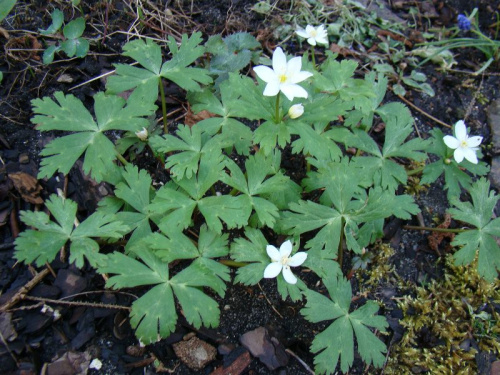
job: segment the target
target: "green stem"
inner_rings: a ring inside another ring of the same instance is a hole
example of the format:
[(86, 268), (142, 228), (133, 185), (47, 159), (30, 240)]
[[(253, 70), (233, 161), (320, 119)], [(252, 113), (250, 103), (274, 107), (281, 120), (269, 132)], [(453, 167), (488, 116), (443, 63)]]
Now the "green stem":
[(163, 87), (162, 80), (160, 77), (159, 84), (160, 91), (161, 97), (162, 111), (163, 117), (163, 121), (164, 133), (166, 134), (168, 133), (167, 116), (166, 102), (164, 89)]
[(311, 46), (311, 56), (314, 69), (315, 67), (316, 69), (315, 54), (315, 50), (314, 46)]
[(415, 175), (421, 173), (424, 169), (426, 167), (421, 167), (408, 171), (407, 172), (407, 176), (410, 176)]
[(278, 125), (281, 121), (280, 114), (280, 92), (278, 92), (276, 100), (275, 118), (276, 125), (277, 123)]
[(238, 268), (243, 267), (248, 265), (250, 263), (238, 262), (231, 260), (225, 259), (221, 259), (220, 261), (219, 259), (219, 263), (232, 267), (236, 267)]
[(338, 252), (337, 262), (339, 263), (340, 267), (341, 271), (342, 269), (343, 258), (343, 254), (344, 234), (344, 230), (345, 222), (343, 216), (341, 219), (341, 225), (340, 238)]
[(460, 229), (440, 228), (427, 227), (406, 225), (407, 226), (403, 226), (404, 229), (413, 230), (421, 230), (438, 232), (451, 233), (460, 233), (468, 231), (470, 229)]
[(125, 166), (129, 164), (127, 160), (115, 149), (115, 153), (117, 157), (118, 160)]

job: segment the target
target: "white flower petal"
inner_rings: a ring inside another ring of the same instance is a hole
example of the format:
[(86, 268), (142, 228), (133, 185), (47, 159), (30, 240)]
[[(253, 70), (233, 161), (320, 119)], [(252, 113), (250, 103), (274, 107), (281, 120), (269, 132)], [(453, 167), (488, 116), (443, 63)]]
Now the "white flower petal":
[(280, 88), (284, 95), (291, 101), (296, 97), (304, 98), (308, 98), (308, 94), (306, 90), (300, 86), (295, 84), (281, 84)]
[(280, 253), (276, 247), (272, 245), (267, 245), (266, 248), (266, 252), (273, 262), (277, 262), (281, 261), (281, 257)]
[(307, 41), (310, 45), (315, 46), (316, 44), (316, 39), (313, 37), (311, 37), (307, 39)]
[(329, 41), (327, 36), (326, 35), (324, 36), (320, 36), (316, 37), (316, 42), (319, 44), (329, 44)]
[(264, 278), (274, 278), (278, 276), (281, 271), (283, 267), (281, 263), (275, 262), (271, 262), (265, 269), (264, 274)]
[[(295, 75), (299, 74), (301, 69), (302, 63), (301, 57), (295, 57), (291, 59), (290, 59), (287, 64), (287, 73), (286, 71), (287, 77), (294, 79)], [(292, 82), (295, 83), (297, 82)]]
[(298, 29), (297, 31), (296, 29), (296, 34), (303, 38), (309, 38), (309, 34), (303, 29)]
[(457, 148), (454, 152), (454, 158), (457, 163), (460, 163), (464, 158), (464, 153), (462, 148)]
[(291, 77), (290, 78), (289, 83), (295, 84), (303, 81), (314, 75), (312, 73), (305, 71), (301, 71), (299, 72), (298, 72)]
[(287, 68), (287, 64), (286, 57), (283, 51), (279, 46), (273, 53), (272, 62), (273, 69), (276, 75), (284, 74), (285, 73)]
[(258, 65), (260, 66), (255, 66), (253, 69), (260, 79), (267, 83), (275, 81), (278, 81), (278, 78), (276, 74), (272, 69), (268, 67), (263, 65)]
[(455, 134), (456, 138), (460, 141), (467, 139), (467, 129), (465, 124), (463, 120), (459, 120), (455, 125)]
[(315, 29), (312, 25), (307, 25), (305, 30), (308, 35), (309, 36), (313, 35), (311, 34), (314, 33)]
[(463, 155), (465, 158), (465, 159), (474, 164), (477, 164), (478, 162), (477, 156), (475, 150), (474, 150), (470, 148), (467, 148), (463, 149)]
[(286, 282), (290, 284), (295, 284), (297, 283), (297, 279), (293, 274), (291, 271), (290, 267), (286, 266), (284, 266), (283, 269), (283, 276)]
[(458, 148), (460, 145), (460, 141), (456, 138), (452, 136), (448, 135), (447, 135), (443, 137), (443, 140), (447, 147), (454, 149)]
[(287, 257), (291, 254), (293, 247), (292, 242), (289, 240), (286, 241), (281, 244), (279, 251), (281, 258), (286, 257)]
[(472, 148), (472, 147), (476, 147), (480, 145), (483, 139), (483, 137), (479, 136), (471, 136), (473, 137), (469, 137), (467, 141), (468, 146)]
[(277, 81), (275, 82), (269, 82), (266, 86), (263, 93), (264, 96), (274, 96), (278, 94), (280, 90), (280, 85)]
[(297, 252), (297, 253), (293, 255), (290, 259), (288, 263), (288, 265), (292, 267), (296, 267), (304, 263), (307, 258), (307, 253), (305, 252)]

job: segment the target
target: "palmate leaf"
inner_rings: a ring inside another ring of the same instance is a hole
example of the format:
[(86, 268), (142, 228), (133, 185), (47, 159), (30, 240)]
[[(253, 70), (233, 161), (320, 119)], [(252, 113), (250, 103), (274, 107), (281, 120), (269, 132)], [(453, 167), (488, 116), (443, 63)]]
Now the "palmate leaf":
[[(147, 208), (150, 202), (154, 197), (154, 191), (151, 187), (152, 180), (148, 173), (143, 170), (139, 170), (136, 166), (129, 164), (124, 169), (122, 173), (123, 181), (117, 184), (115, 189), (116, 201), (114, 207), (100, 207), (103, 211), (116, 213), (117, 218), (133, 230), (132, 234), (128, 240), (125, 249), (128, 252), (144, 238), (153, 232), (151, 230), (150, 220), (156, 223), (159, 219), (151, 215)], [(108, 204), (112, 198), (107, 198)], [(121, 210), (122, 206), (126, 206)]]
[[(237, 238), (231, 245), (231, 250), (230, 254), (232, 259), (238, 262), (244, 262), (248, 264), (237, 269), (237, 275), (234, 281), (247, 285), (255, 285), (263, 279), (265, 268), (269, 265), (271, 261), (266, 251), (268, 243), (266, 239), (260, 230), (249, 227), (245, 228), (245, 235), (247, 239), (241, 238)], [(296, 284), (290, 284), (285, 281), (281, 272), (277, 278), (277, 283), (278, 291), (284, 301), (289, 296), (294, 302), (302, 298), (300, 291), (308, 288), (299, 278)]]
[(211, 287), (212, 271), (209, 267), (203, 267), (203, 262), (195, 262), (173, 277), (169, 277), (169, 264), (162, 261), (150, 251), (146, 249), (136, 250), (137, 259), (116, 252), (109, 255), (108, 263), (104, 266), (99, 268), (99, 272), (114, 274), (107, 282), (106, 286), (116, 289), (152, 285), (151, 289), (133, 303), (130, 315), (131, 319), (130, 324), (136, 331), (137, 338), (147, 345), (169, 336), (175, 329), (178, 317), (175, 305), (174, 294), (178, 301), (183, 313), (189, 323), (198, 328), (202, 325), (209, 327), (218, 326), (220, 313), (217, 302), (203, 292), (200, 287)]
[(356, 166), (344, 159), (341, 163), (316, 163), (318, 171), (309, 173), (309, 177), (303, 181), (307, 191), (312, 191), (318, 189), (324, 189), (324, 194), (320, 197), (321, 205), (310, 201), (300, 201), (289, 205), (290, 211), (283, 212), (280, 224), (282, 229), (287, 230), (296, 235), (318, 229), (321, 229), (313, 238), (306, 243), (306, 249), (332, 251), (335, 256), (338, 247), (342, 230), (346, 238), (347, 247), (359, 253), (366, 242), (366, 233), (361, 239), (361, 245), (357, 240), (358, 232), (361, 225), (389, 217), (393, 215), (403, 219), (409, 219), (411, 215), (418, 212), (418, 207), (410, 196), (397, 196), (391, 191), (380, 187), (372, 188), (367, 193), (364, 187), (365, 177)]
[(172, 59), (162, 64), (161, 49), (156, 43), (149, 39), (132, 41), (124, 45), (124, 55), (132, 58), (138, 62), (143, 68), (136, 67), (124, 64), (116, 64), (116, 74), (108, 79), (107, 90), (111, 93), (117, 93), (143, 86), (156, 97), (158, 96), (158, 87), (161, 77), (171, 80), (182, 88), (189, 91), (200, 91), (199, 83), (206, 84), (213, 82), (205, 69), (188, 67), (205, 52), (201, 45), (201, 33), (197, 32), (188, 37), (183, 34), (180, 49), (173, 37), (169, 35), (168, 47), (172, 55)]
[(445, 188), (447, 191), (448, 200), (454, 197), (459, 197), (461, 192), (461, 186), (468, 191), (472, 183), (472, 178), (466, 171), (478, 176), (482, 176), (487, 174), (489, 170), (488, 166), (481, 160), (478, 164), (474, 164), (464, 159), (459, 165), (452, 156), (452, 150), (448, 149), (443, 140), (444, 135), (441, 130), (436, 128), (431, 130), (431, 142), (427, 148), (427, 152), (437, 155), (440, 159), (425, 166), (421, 182), (423, 184), (430, 184), (436, 181), (444, 172), (445, 184)]
[(222, 139), (230, 145), (234, 145), (236, 151), (240, 154), (248, 155), (252, 140), (253, 135), (251, 129), (246, 125), (236, 119), (242, 117), (241, 108), (241, 104), (238, 100), (237, 91), (235, 87), (229, 79), (220, 84), (220, 92), (221, 98), (220, 102), (211, 89), (207, 89), (201, 92), (190, 93), (188, 97), (192, 106), (192, 110), (196, 113), (206, 110), (219, 116), (205, 119), (197, 123), (199, 127), (210, 135), (214, 135), (220, 133)]
[(171, 174), (178, 180), (185, 178), (189, 179), (197, 173), (201, 157), (214, 157), (223, 154), (221, 150), (229, 144), (229, 140), (225, 140), (219, 136), (212, 136), (204, 131), (200, 124), (196, 124), (191, 127), (183, 125), (179, 125), (176, 135), (154, 136), (150, 138), (149, 144), (154, 151), (158, 153), (169, 153), (174, 151), (178, 151), (178, 153), (168, 156), (166, 160), (165, 167), (171, 169)]
[(218, 181), (222, 178), (224, 165), (222, 161), (222, 155), (212, 155), (201, 159), (197, 175), (190, 178), (177, 181), (165, 186), (158, 190), (155, 198), (148, 208), (151, 213), (162, 216), (158, 225), (163, 232), (169, 233), (173, 231), (186, 229), (190, 225), (193, 212), (197, 208), (204, 217), (209, 228), (220, 234), (222, 230), (222, 220), (230, 229), (247, 225), (252, 208), (243, 196), (234, 197), (229, 195), (213, 196), (204, 197), (205, 193)]
[(99, 246), (92, 238), (100, 237), (105, 238), (119, 238), (129, 231), (128, 227), (117, 220), (115, 216), (97, 212), (90, 216), (75, 228), (77, 204), (69, 199), (63, 199), (53, 194), (45, 203), (48, 209), (56, 221), (51, 221), (49, 216), (42, 212), (21, 211), (21, 220), (27, 225), (35, 228), (38, 230), (27, 230), (21, 233), (15, 242), (16, 246), (16, 258), (27, 263), (35, 262), (37, 266), (53, 261), (57, 254), (67, 242), (71, 241), (71, 250), (70, 261), (75, 262), (78, 268), (84, 267), (84, 255), (93, 267), (104, 263), (106, 257), (98, 252)]
[[(229, 159), (226, 162), (226, 166), (230, 173), (229, 175), (223, 175), (222, 181), (228, 185), (238, 190), (246, 200), (248, 206), (252, 207), (256, 214), (259, 223), (262, 227), (266, 225), (273, 228), (275, 222), (279, 215), (279, 209), (274, 203), (260, 196), (268, 196), (272, 194), (280, 192), (288, 186), (289, 178), (280, 172), (276, 174), (272, 164), (275, 157), (281, 158), (281, 153), (277, 150), (275, 154), (267, 157), (261, 152), (249, 157), (245, 163), (246, 171), (246, 177), (236, 163)], [(267, 175), (274, 175), (266, 179)]]
[(138, 131), (149, 124), (146, 117), (151, 115), (157, 107), (153, 103), (154, 99), (151, 94), (137, 89), (126, 101), (118, 96), (109, 96), (99, 93), (94, 96), (94, 109), (96, 122), (80, 100), (72, 95), (65, 95), (61, 92), (56, 92), (54, 96), (56, 101), (47, 97), (42, 99), (36, 99), (32, 101), (35, 116), (31, 120), (40, 131), (58, 130), (75, 132), (69, 135), (58, 138), (48, 144), (41, 152), (43, 157), (38, 178), (50, 177), (57, 172), (67, 174), (76, 161), (84, 154), (83, 171), (89, 174), (97, 181), (101, 181), (115, 169), (114, 161), (116, 157), (113, 143), (104, 135), (103, 131), (114, 130)]
[(478, 252), (478, 273), (487, 280), (491, 282), (498, 276), (498, 271), (500, 268), (500, 248), (496, 240), (500, 235), (500, 218), (492, 219), (493, 210), (500, 197), (496, 195), (494, 191), (490, 191), (490, 182), (483, 177), (471, 186), (469, 191), (473, 202), (461, 202), (459, 199), (452, 197), (450, 201), (455, 208), (448, 209), (453, 218), (470, 224), (477, 228), (473, 230), (467, 230), (455, 236), (452, 246), (463, 246), (458, 252), (454, 254), (456, 264), (464, 265), (472, 263)]
[(341, 277), (334, 276), (323, 279), (330, 296), (330, 298), (311, 290), (304, 291), (308, 303), (301, 311), (307, 320), (314, 323), (330, 320), (334, 320), (330, 326), (316, 336), (311, 347), (312, 353), (317, 353), (314, 360), (315, 366), (315, 373), (322, 374), (331, 374), (335, 373), (339, 360), (342, 372), (347, 372), (352, 365), (354, 358), (354, 338), (355, 336), (361, 358), (368, 364), (372, 364), (376, 367), (381, 367), (385, 360), (386, 347), (368, 327), (374, 328), (384, 332), (388, 325), (384, 317), (375, 315), (378, 310), (378, 305), (374, 302), (370, 301), (353, 312), (349, 313), (352, 293), (350, 282)]
[(381, 186), (386, 189), (395, 191), (400, 184), (405, 184), (407, 180), (407, 175), (404, 167), (390, 159), (395, 157), (402, 158), (407, 158), (415, 160), (424, 160), (426, 155), (423, 151), (427, 146), (427, 142), (418, 138), (405, 142), (405, 141), (412, 131), (413, 119), (408, 109), (402, 103), (389, 103), (378, 109), (377, 111), (386, 125), (385, 132), (385, 141), (381, 151), (375, 141), (363, 131), (359, 129), (352, 129), (352, 133), (342, 132), (332, 132), (332, 136), (335, 140), (342, 141), (348, 147), (355, 147), (374, 156), (362, 156), (353, 158), (355, 165), (365, 169), (363, 173), (372, 176), (374, 184)]

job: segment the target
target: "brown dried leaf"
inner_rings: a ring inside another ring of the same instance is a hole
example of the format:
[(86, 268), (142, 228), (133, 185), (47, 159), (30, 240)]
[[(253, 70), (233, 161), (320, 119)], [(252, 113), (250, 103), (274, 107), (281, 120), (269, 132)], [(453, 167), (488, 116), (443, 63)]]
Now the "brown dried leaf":
[(203, 110), (196, 114), (195, 115), (189, 107), (186, 115), (184, 123), (190, 127), (197, 123), (201, 121), (210, 118), (218, 116), (206, 110)]
[[(455, 235), (454, 233), (444, 232), (433, 232), (432, 234), (428, 236), (428, 240), (429, 246), (432, 250), (436, 251), (439, 255), (439, 246), (443, 240), (445, 238), (449, 238), (451, 242), (453, 240)], [(445, 217), (443, 223), (438, 226), (437, 228), (442, 228), (446, 229), (450, 227), (451, 221), (451, 215), (449, 214), (445, 214)]]
[(26, 173), (22, 172), (17, 172), (15, 173), (11, 173), (8, 175), (9, 179), (13, 182), (15, 189), (20, 193), (22, 198), (27, 202), (34, 204), (42, 204), (43, 201), (40, 195), (42, 188), (39, 184), (36, 178)]

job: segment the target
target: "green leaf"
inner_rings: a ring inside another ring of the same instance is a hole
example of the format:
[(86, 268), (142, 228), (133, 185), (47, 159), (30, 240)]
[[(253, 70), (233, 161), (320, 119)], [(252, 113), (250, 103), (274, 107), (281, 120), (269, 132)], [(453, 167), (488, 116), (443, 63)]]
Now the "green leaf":
[(131, 319), (130, 324), (136, 331), (136, 335), (143, 343), (148, 344), (167, 337), (174, 331), (178, 318), (175, 305), (174, 294), (179, 302), (186, 320), (197, 328), (203, 325), (209, 327), (218, 325), (220, 312), (216, 301), (204, 294), (200, 287), (209, 286), (213, 281), (213, 274), (201, 264), (194, 263), (170, 279), (168, 264), (163, 262), (150, 251), (143, 249), (136, 252), (137, 259), (116, 252), (110, 255), (107, 265), (100, 268), (98, 272), (116, 274), (107, 281), (106, 285), (115, 289), (149, 285), (155, 286), (132, 304)]
[(182, 88), (189, 91), (199, 91), (200, 87), (198, 83), (207, 84), (213, 82), (205, 69), (197, 68), (188, 68), (187, 66), (191, 64), (204, 53), (204, 49), (200, 44), (202, 40), (200, 32), (195, 32), (189, 38), (183, 33), (180, 48), (177, 47), (177, 43), (173, 37), (169, 36), (168, 46), (173, 56), (171, 60), (164, 63), (161, 69), (160, 75), (174, 82)]
[(421, 182), (423, 184), (429, 184), (435, 182), (444, 172), (445, 182), (445, 188), (447, 192), (448, 199), (460, 196), (462, 186), (466, 191), (470, 189), (473, 180), (467, 172), (480, 176), (486, 175), (489, 169), (485, 162), (480, 161), (478, 164), (473, 164), (465, 160), (458, 164), (452, 156), (452, 151), (448, 149), (443, 140), (444, 135), (441, 130), (434, 128), (431, 132), (431, 140), (430, 144), (427, 148), (428, 152), (437, 155), (440, 159), (432, 163), (425, 166)]
[(204, 48), (198, 44), (202, 41), (201, 33), (197, 32), (188, 38), (185, 34), (182, 36), (181, 47), (178, 49), (175, 39), (169, 35), (168, 46), (172, 55), (172, 59), (162, 64), (161, 51), (160, 47), (149, 38), (145, 41), (137, 40), (127, 43), (124, 47), (124, 55), (129, 56), (138, 62), (143, 68), (134, 67), (122, 64), (116, 64), (116, 75), (112, 76), (108, 79), (107, 88), (110, 93), (117, 93), (143, 86), (145, 86), (147, 91), (151, 91), (157, 98), (158, 94), (158, 87), (161, 77), (169, 79), (184, 89), (190, 91), (200, 91), (199, 83), (206, 84), (213, 82), (205, 69), (188, 67), (192, 63), (204, 53)]
[(15, 4), (16, 4), (17, 0), (0, 0), (0, 21), (2, 21), (8, 14), (11, 11)]
[(15, 242), (16, 246), (16, 258), (27, 263), (35, 262), (37, 266), (52, 262), (58, 253), (68, 240), (72, 243), (71, 250), (76, 252), (69, 258), (76, 262), (78, 267), (83, 267), (83, 256), (87, 257), (91, 265), (95, 266), (103, 261), (103, 257), (98, 254), (98, 245), (91, 237), (114, 238), (119, 238), (128, 232), (129, 228), (116, 220), (115, 216), (98, 213), (93, 214), (75, 228), (77, 204), (69, 199), (63, 199), (53, 194), (46, 202), (46, 206), (56, 221), (50, 221), (50, 217), (42, 212), (21, 211), (21, 220), (28, 226), (33, 227), (38, 230), (30, 229), (22, 232)]
[(384, 317), (374, 315), (378, 310), (378, 305), (370, 301), (353, 312), (349, 312), (352, 291), (349, 281), (335, 276), (324, 279), (324, 283), (328, 290), (331, 299), (311, 290), (304, 291), (308, 303), (301, 311), (307, 320), (316, 323), (329, 320), (334, 320), (325, 330), (315, 336), (310, 350), (316, 354), (314, 361), (315, 365), (315, 373), (322, 374), (334, 374), (340, 358), (340, 367), (342, 372), (347, 372), (354, 362), (354, 336), (358, 345), (358, 351), (364, 362), (380, 368), (384, 364), (386, 347), (368, 327), (372, 327), (384, 332), (388, 325)]
[(240, 238), (236, 238), (232, 243), (230, 253), (232, 259), (238, 262), (250, 263), (248, 265), (238, 268), (235, 281), (247, 285), (255, 285), (262, 280), (266, 266), (271, 262), (266, 252), (266, 247), (268, 243), (266, 239), (260, 230), (248, 227), (245, 230), (245, 235), (248, 239)]
[(354, 164), (360, 168), (364, 168), (367, 174), (372, 176), (374, 184), (382, 186), (383, 188), (395, 191), (400, 184), (405, 184), (407, 180), (407, 175), (404, 167), (389, 159), (395, 157), (412, 159), (417, 161), (424, 160), (426, 155), (423, 151), (427, 146), (427, 142), (418, 138), (405, 142), (412, 131), (413, 119), (408, 109), (402, 103), (389, 103), (377, 110), (386, 125), (385, 132), (385, 142), (382, 150), (380, 151), (375, 141), (361, 130), (357, 129), (353, 129), (351, 135), (343, 132), (342, 137), (347, 147), (356, 147), (374, 156), (363, 156), (354, 158)]
[[(64, 13), (60, 10), (55, 8), (51, 14), (52, 24), (46, 29), (45, 30), (39, 29), (39, 32), (43, 35), (48, 35), (55, 34), (61, 27), (63, 23), (64, 19)], [(0, 4), (0, 8), (1, 10), (1, 6)], [(0, 19), (1, 21), (1, 17), (0, 15)]]
[(129, 98), (127, 102), (123, 99), (116, 96), (109, 96), (99, 93), (94, 96), (94, 109), (97, 123), (81, 101), (72, 95), (65, 95), (61, 92), (55, 92), (55, 101), (47, 97), (43, 99), (36, 99), (32, 101), (33, 108), (35, 115), (31, 120), (40, 131), (59, 130), (75, 132), (72, 134), (58, 138), (48, 144), (40, 154), (45, 157), (41, 162), (39, 178), (50, 177), (58, 171), (66, 175), (81, 155), (85, 154), (83, 169), (85, 173), (89, 173), (97, 181), (101, 181), (116, 167), (113, 163), (116, 157), (113, 143), (102, 132), (109, 130), (120, 130), (137, 131), (148, 125), (148, 121), (145, 117), (151, 115), (156, 108), (151, 102), (151, 94), (137, 89)]
[(73, 20), (66, 25), (63, 29), (63, 33), (64, 37), (70, 40), (79, 38), (83, 33), (86, 27), (84, 18), (82, 17), (76, 18), (78, 19)]
[(225, 144), (224, 140), (218, 136), (211, 137), (203, 131), (202, 127), (196, 124), (191, 127), (184, 125), (179, 125), (176, 135), (154, 136), (150, 138), (149, 144), (156, 153), (169, 153), (175, 151), (182, 151), (176, 154), (168, 156), (166, 160), (165, 167), (170, 169), (173, 176), (178, 180), (185, 178), (189, 179), (198, 172), (199, 165), (202, 158), (212, 158), (216, 155), (221, 155), (221, 150)]
[(500, 268), (500, 248), (496, 240), (500, 235), (500, 219), (496, 219), (492, 220), (493, 211), (500, 197), (496, 195), (494, 191), (490, 191), (490, 182), (484, 178), (481, 178), (471, 186), (469, 191), (471, 196), (472, 202), (462, 202), (456, 198), (452, 197), (450, 203), (457, 208), (451, 208), (449, 211), (453, 218), (470, 224), (478, 229), (472, 230), (467, 230), (455, 236), (452, 246), (464, 246), (454, 255), (456, 263), (462, 265), (472, 263), (479, 251), (478, 262), (478, 273), (491, 283), (498, 275), (498, 271)]
[(273, 156), (266, 157), (261, 151), (249, 157), (245, 164), (247, 178), (233, 160), (226, 160), (226, 167), (230, 170), (230, 175), (224, 175), (222, 181), (238, 190), (242, 193), (247, 196), (247, 205), (254, 208), (261, 226), (266, 225), (272, 228), (279, 215), (279, 210), (274, 203), (257, 195), (261, 195), (268, 196), (281, 191), (288, 185), (289, 178), (281, 173), (276, 174), (267, 179), (267, 176), (275, 173), (273, 170)]
[(267, 155), (271, 153), (275, 149), (277, 145), (282, 148), (283, 148), (290, 142), (291, 138), (290, 130), (283, 121), (277, 124), (273, 121), (266, 121), (259, 126), (254, 132), (254, 143), (259, 144), (261, 150)]

